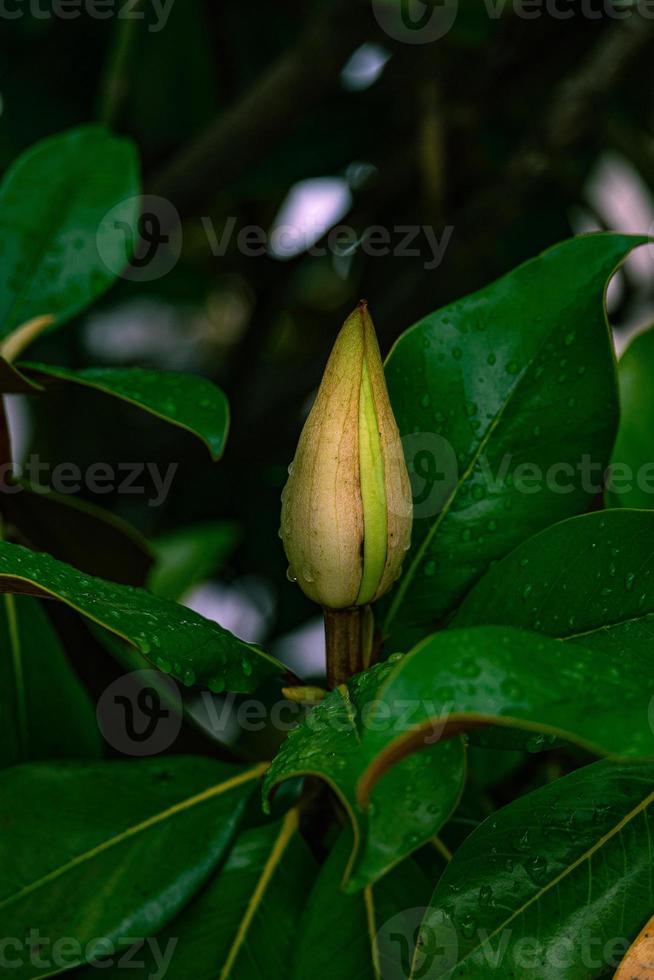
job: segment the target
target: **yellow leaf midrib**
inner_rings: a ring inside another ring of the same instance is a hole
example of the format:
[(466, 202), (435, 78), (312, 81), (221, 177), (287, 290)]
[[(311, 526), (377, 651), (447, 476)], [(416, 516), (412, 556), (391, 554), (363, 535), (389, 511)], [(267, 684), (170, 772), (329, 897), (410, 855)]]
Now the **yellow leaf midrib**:
[(270, 882), (293, 835), (297, 830), (299, 822), (299, 813), (294, 807), (286, 815), (250, 898), (244, 915), (228, 952), (221, 970), (219, 980), (225, 980), (229, 977), (240, 952), (252, 923)]
[(75, 856), (65, 863), (32, 882), (0, 902), (0, 910), (4, 909), (49, 883), (64, 875), (69, 871), (130, 838), (180, 813), (252, 780), (259, 778), (268, 767), (268, 763), (262, 763), (232, 778), (208, 788), (200, 793), (182, 800), (168, 808), (157, 813), (111, 837), (85, 852)]
[(366, 916), (366, 920), (370, 944), (372, 966), (375, 980), (381, 980), (382, 975), (377, 934), (377, 920), (373, 889), (372, 885), (368, 885), (363, 889), (363, 894)]
[[(654, 802), (654, 790), (617, 823), (613, 828), (596, 841), (594, 845), (581, 855), (517, 909), (484, 939), (484, 945), (490, 942), (513, 921), (568, 876), (623, 830), (627, 825)], [(482, 947), (476, 946), (466, 953), (464, 958), (458, 961), (457, 967)], [(412, 970), (411, 979), (414, 975)]]
[(27, 720), (27, 709), (23, 665), (22, 648), (18, 623), (15, 599), (13, 595), (7, 593), (4, 597), (12, 665), (15, 687), (19, 749), (20, 759), (27, 760), (29, 751), (29, 736)]

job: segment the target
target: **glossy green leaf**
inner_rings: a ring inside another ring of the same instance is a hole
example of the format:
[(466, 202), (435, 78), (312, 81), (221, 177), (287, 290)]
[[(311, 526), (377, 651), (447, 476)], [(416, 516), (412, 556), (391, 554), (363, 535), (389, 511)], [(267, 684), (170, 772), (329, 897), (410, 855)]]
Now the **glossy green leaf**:
[[(157, 951), (171, 950), (165, 973), (167, 980), (228, 980), (288, 980), (290, 963), (297, 940), (299, 919), (316, 874), (315, 861), (299, 833), (297, 811), (291, 810), (283, 821), (244, 831), (233, 846), (223, 868), (211, 879), (203, 890), (164, 931), (155, 937)], [(152, 951), (153, 942), (147, 942), (134, 955), (135, 964), (129, 976), (148, 978), (156, 975), (158, 960)], [(106, 965), (101, 964), (103, 977), (122, 978), (126, 972), (115, 955)], [(82, 980), (93, 980), (99, 969), (93, 965), (82, 972)]]
[[(132, 142), (111, 135), (99, 126), (77, 128), (43, 140), (22, 154), (7, 171), (0, 186), (0, 240), (2, 244), (2, 261), (0, 265), (0, 337), (5, 337), (28, 320), (42, 314), (53, 314), (58, 325), (82, 310), (109, 287), (128, 260), (132, 244), (125, 230), (135, 228), (140, 188), (137, 156)], [(105, 220), (111, 210), (111, 220)]]
[[(167, 923), (204, 883), (228, 847), (262, 767), (242, 769), (204, 758), (178, 756), (162, 760), (60, 765), (33, 764), (5, 770), (0, 776), (0, 861), (3, 871), (0, 883), (0, 913), (4, 935), (23, 938), (30, 927), (50, 940), (40, 959), (51, 966), (35, 969), (26, 950), (12, 976), (19, 980), (50, 974), (55, 954), (66, 967), (94, 959), (106, 953), (106, 942), (131, 945), (135, 937), (151, 936)], [(47, 804), (47, 847), (44, 838), (44, 808)], [(57, 948), (57, 939), (72, 941)]]
[(30, 598), (0, 595), (0, 768), (27, 761), (66, 758), (97, 758), (101, 756), (102, 746), (93, 706), (67, 660), (56, 633), (38, 601)]
[(88, 368), (76, 370), (33, 362), (21, 362), (18, 366), (27, 377), (47, 386), (51, 381), (73, 383), (91, 388), (134, 405), (165, 421), (197, 436), (207, 447), (214, 461), (219, 459), (223, 452), (229, 426), (229, 406), (223, 391), (205, 377), (177, 372), (166, 372), (136, 368)]
[(432, 744), (434, 740), (486, 725), (500, 725), (567, 739), (593, 752), (623, 757), (654, 757), (654, 730), (649, 717), (651, 694), (651, 653), (622, 658), (619, 667), (598, 657), (596, 652), (578, 645), (574, 648), (538, 634), (506, 627), (487, 627), (445, 631), (428, 638), (397, 662), (377, 692), (377, 710), (372, 712), (363, 739), (363, 750), (371, 764), (359, 783), (357, 798), (363, 802), (381, 775), (409, 754)]
[(412, 977), (428, 980), (462, 978), (532, 980), (583, 980), (612, 974), (629, 944), (651, 913), (654, 888), (651, 821), (654, 816), (654, 766), (645, 764), (619, 764), (603, 761), (577, 771), (511, 803), (487, 820), (465, 840), (439, 881), (422, 925), (423, 947), (416, 955)]
[(305, 913), (298, 932), (295, 958), (289, 975), (292, 980), (332, 980), (335, 976), (342, 980), (377, 980), (381, 977), (402, 978), (408, 975), (414, 935), (431, 890), (431, 884), (412, 859), (403, 862), (378, 882), (355, 895), (342, 893), (340, 885), (351, 844), (347, 834), (343, 833), (330, 853), (308, 898)]
[[(387, 359), (386, 371), (391, 399), (401, 432), (414, 489), (414, 530), (402, 577), (388, 601), (384, 628), (396, 648), (404, 649), (433, 629), (492, 562), (505, 555), (522, 540), (553, 522), (586, 510), (591, 496), (575, 466), (585, 454), (602, 467), (608, 463), (617, 425), (617, 396), (614, 363), (603, 298), (608, 278), (631, 250), (646, 238), (605, 233), (574, 238), (551, 249), (482, 290), (426, 317), (399, 338)], [(557, 493), (547, 481), (551, 466), (572, 466), (571, 493)], [(533, 471), (518, 470), (523, 463), (538, 466), (540, 491), (533, 493)]]
[(148, 587), (154, 594), (171, 599), (181, 599), (192, 587), (218, 571), (235, 548), (240, 535), (237, 527), (233, 523), (216, 521), (195, 524), (177, 529), (159, 537), (151, 544), (157, 558), (148, 580)]
[(286, 669), (280, 662), (257, 647), (241, 640), (217, 624), (174, 602), (154, 596), (143, 589), (113, 583), (87, 575), (46, 554), (33, 552), (21, 546), (0, 542), (0, 591), (31, 594), (58, 599), (99, 625), (127, 641), (159, 668), (184, 683), (205, 685), (215, 692), (225, 690), (244, 692), (255, 690), (266, 678), (285, 673)]
[(621, 357), (618, 367), (620, 398), (620, 424), (611, 462), (612, 471), (607, 494), (609, 506), (654, 509), (654, 388), (652, 381), (654, 374), (654, 330), (650, 329), (635, 338)]
[(647, 666), (647, 658), (651, 661), (652, 638), (654, 634), (654, 557), (651, 544), (654, 539), (654, 512), (616, 509), (580, 516), (550, 527), (523, 544), (487, 573), (464, 601), (452, 623), (456, 627), (487, 624), (501, 624), (534, 629), (551, 636), (572, 641), (603, 654), (597, 665), (606, 674), (621, 676), (625, 666), (641, 664), (643, 684), (648, 687), (652, 671)]
[(6, 492), (3, 499), (5, 517), (21, 531), (23, 539), (35, 548), (46, 551), (59, 559), (69, 562), (82, 571), (124, 584), (143, 585), (153, 562), (153, 553), (146, 539), (128, 523), (107, 510), (71, 495), (60, 494), (42, 486), (38, 489), (22, 480), (13, 480), (13, 484), (22, 488), (16, 492)]
[[(347, 689), (343, 685), (332, 692), (310, 712), (298, 727), (290, 731), (266, 776), (264, 787), (265, 798), (281, 780), (302, 775), (314, 775), (325, 781), (338, 796), (346, 809), (353, 828), (354, 844), (346, 872), (346, 887), (354, 891), (374, 881), (433, 836), (457, 806), (465, 779), (465, 751), (461, 739), (445, 741), (403, 761), (373, 795), (371, 807), (364, 811), (356, 801), (357, 782), (374, 757), (366, 751), (365, 733), (368, 720), (374, 713), (378, 689), (393, 667), (392, 657), (388, 663), (378, 665), (353, 678)], [(388, 740), (392, 734), (383, 726)]]

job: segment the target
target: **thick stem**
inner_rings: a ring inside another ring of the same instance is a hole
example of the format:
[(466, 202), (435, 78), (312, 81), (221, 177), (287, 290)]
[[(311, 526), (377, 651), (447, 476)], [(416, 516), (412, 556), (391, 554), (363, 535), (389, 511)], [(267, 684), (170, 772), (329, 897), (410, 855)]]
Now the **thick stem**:
[(364, 669), (365, 661), (362, 627), (362, 607), (354, 607), (346, 609), (338, 610), (324, 609), (327, 675), (328, 687), (333, 688), (348, 681), (350, 677)]

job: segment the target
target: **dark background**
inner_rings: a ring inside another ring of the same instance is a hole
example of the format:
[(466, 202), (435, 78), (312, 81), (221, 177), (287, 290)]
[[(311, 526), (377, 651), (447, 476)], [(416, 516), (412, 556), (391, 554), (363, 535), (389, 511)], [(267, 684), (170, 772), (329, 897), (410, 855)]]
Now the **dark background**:
[[(212, 377), (225, 389), (232, 407), (232, 433), (223, 462), (213, 466), (191, 438), (127, 407), (71, 385), (43, 410), (37, 400), (13, 408), (14, 440), (21, 456), (35, 450), (51, 461), (133, 461), (180, 462), (166, 506), (149, 508), (142, 497), (120, 495), (100, 500), (150, 536), (199, 520), (230, 519), (241, 529), (240, 544), (219, 576), (223, 585), (203, 597), (204, 609), (250, 639), (273, 641), (316, 613), (284, 576), (286, 564), (278, 535), (279, 497), (305, 413), (338, 327), (361, 296), (369, 300), (384, 355), (395, 338), (420, 316), (492, 280), (542, 249), (577, 232), (605, 227), (647, 233), (654, 218), (653, 20), (631, 13), (626, 4), (558, 2), (565, 19), (545, 10), (526, 19), (507, 4), (502, 17), (491, 17), (482, 0), (461, 0), (452, 30), (432, 43), (410, 44), (389, 36), (379, 25), (371, 0), (341, 0), (257, 2), (175, 0), (168, 21), (159, 31), (149, 2), (134, 8), (144, 19), (36, 16), (33, 10), (52, 11), (46, 0), (32, 10), (13, 1), (25, 16), (0, 20), (2, 34), (0, 166), (4, 167), (36, 139), (97, 119), (135, 140), (142, 156), (145, 190), (170, 200), (181, 217), (183, 238), (182, 256), (171, 272), (149, 282), (121, 281), (91, 312), (30, 348), (29, 358), (69, 364), (131, 364), (193, 371)], [(430, 226), (440, 242), (446, 226), (452, 234), (439, 267), (425, 268), (433, 257), (422, 235), (411, 245), (419, 255), (373, 255), (363, 243), (350, 254), (245, 255), (235, 234), (249, 224), (269, 232), (278, 220), (306, 221), (306, 211), (288, 212), (290, 191), (316, 206), (333, 207), (327, 222), (346, 223), (360, 236), (373, 225), (389, 230), (391, 247), (401, 244), (400, 226)], [(632, 260), (609, 297), (619, 345), (654, 318), (649, 256)], [(236, 227), (224, 256), (213, 255), (206, 228), (219, 235), (231, 217)]]

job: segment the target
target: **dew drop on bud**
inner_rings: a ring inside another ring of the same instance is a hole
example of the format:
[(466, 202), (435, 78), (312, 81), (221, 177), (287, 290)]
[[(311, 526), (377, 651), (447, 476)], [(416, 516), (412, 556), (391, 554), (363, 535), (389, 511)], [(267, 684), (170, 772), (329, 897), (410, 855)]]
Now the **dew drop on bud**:
[(289, 565), (286, 572), (286, 576), (288, 580), (293, 583), (297, 583), (297, 576), (294, 571), (292, 567)]

